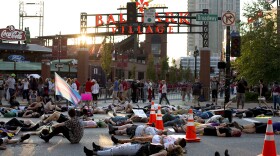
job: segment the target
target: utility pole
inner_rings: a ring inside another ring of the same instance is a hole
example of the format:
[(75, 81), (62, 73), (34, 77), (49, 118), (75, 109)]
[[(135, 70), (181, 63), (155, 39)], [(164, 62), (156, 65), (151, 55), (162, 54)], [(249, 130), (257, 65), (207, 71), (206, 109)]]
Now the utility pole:
[(195, 62), (194, 76), (195, 80), (197, 77), (197, 56), (199, 56), (199, 52), (197, 48), (197, 46), (195, 46), (194, 54)]

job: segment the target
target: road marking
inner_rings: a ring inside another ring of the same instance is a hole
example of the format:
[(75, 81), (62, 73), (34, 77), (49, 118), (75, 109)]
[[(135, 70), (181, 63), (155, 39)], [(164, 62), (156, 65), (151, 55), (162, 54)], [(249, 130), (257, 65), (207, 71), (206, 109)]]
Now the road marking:
[(259, 123), (259, 121), (247, 118), (243, 118), (243, 120), (250, 122), (257, 123)]

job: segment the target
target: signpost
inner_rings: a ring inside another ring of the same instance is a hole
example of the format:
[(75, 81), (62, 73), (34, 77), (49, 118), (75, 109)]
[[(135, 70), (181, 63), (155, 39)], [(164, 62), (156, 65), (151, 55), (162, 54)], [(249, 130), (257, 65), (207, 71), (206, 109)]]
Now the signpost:
[(197, 14), (196, 17), (196, 21), (217, 21), (218, 20), (218, 16), (215, 14)]
[(230, 26), (234, 26), (235, 24), (235, 13), (228, 11), (227, 12), (223, 12), (222, 19), (222, 21), (223, 25), (227, 26), (226, 29), (226, 74), (225, 89), (225, 93), (224, 108), (225, 110), (225, 106), (227, 102), (228, 104), (230, 97), (230, 79), (231, 77), (230, 66), (231, 68), (230, 59)]
[(155, 9), (145, 9), (144, 14), (144, 23), (150, 24), (151, 22), (151, 24), (154, 23), (155, 23)]
[(55, 64), (55, 67), (58, 68), (63, 68), (63, 64)]

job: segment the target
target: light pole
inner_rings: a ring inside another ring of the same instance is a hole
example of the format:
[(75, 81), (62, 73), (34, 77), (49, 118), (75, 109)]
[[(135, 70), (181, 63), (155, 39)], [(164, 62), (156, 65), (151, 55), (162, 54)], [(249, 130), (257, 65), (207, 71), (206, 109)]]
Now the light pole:
[(195, 46), (194, 54), (195, 62), (195, 67), (194, 74), (195, 80), (197, 77), (197, 56), (199, 56), (199, 52), (197, 48), (197, 46)]

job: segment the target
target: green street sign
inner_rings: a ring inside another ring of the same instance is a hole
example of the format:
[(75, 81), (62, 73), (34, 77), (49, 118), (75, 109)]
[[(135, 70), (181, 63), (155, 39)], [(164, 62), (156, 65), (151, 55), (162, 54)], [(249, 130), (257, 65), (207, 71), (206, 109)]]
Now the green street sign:
[(217, 21), (218, 20), (218, 16), (215, 14), (197, 14), (196, 17), (196, 21)]

